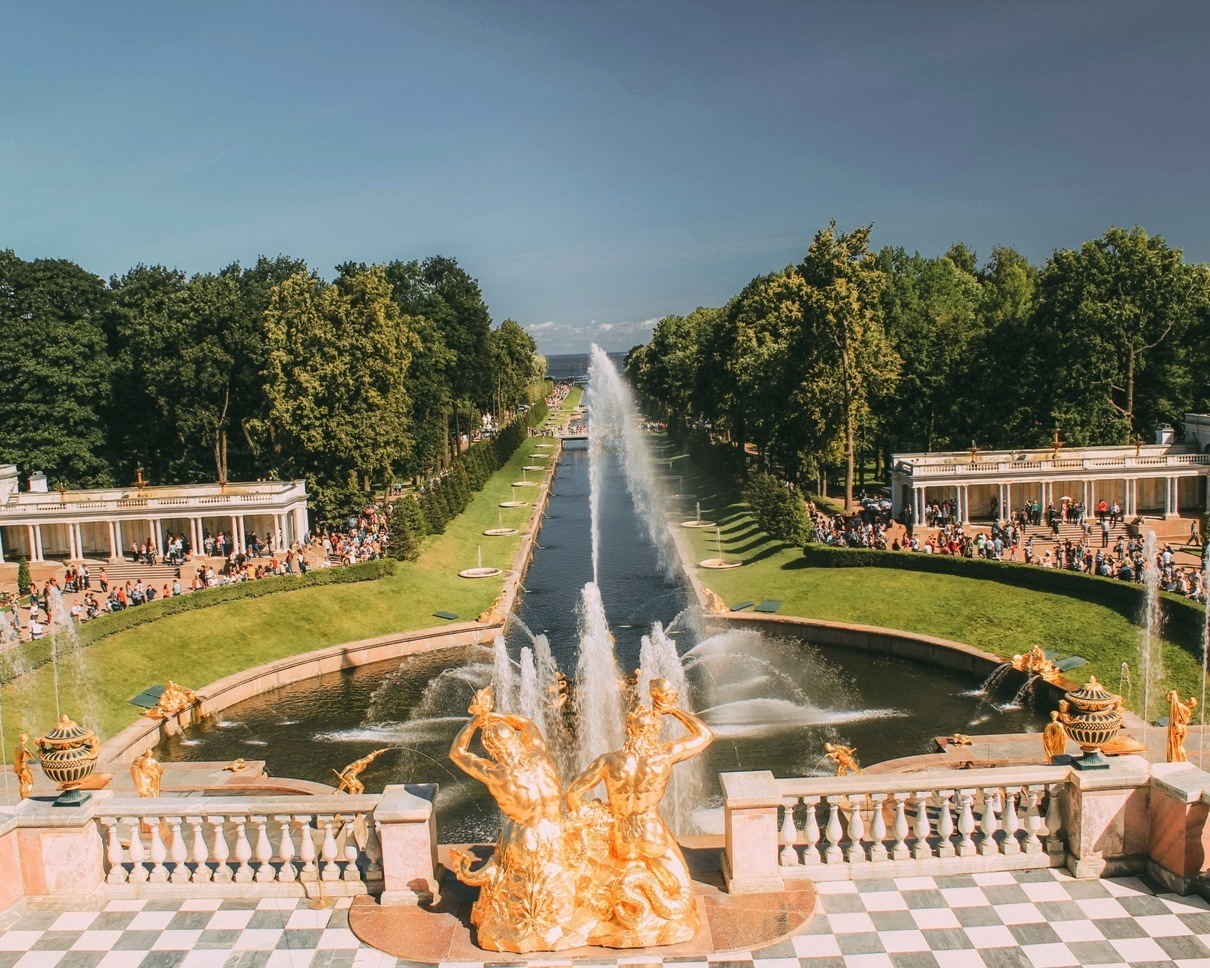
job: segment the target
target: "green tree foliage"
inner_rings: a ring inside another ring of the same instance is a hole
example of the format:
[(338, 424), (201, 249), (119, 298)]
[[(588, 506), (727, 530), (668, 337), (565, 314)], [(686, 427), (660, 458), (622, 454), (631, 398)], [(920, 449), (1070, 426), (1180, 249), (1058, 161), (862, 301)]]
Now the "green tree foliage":
[(0, 321), (9, 351), (0, 385), (0, 462), (17, 463), (25, 473), (43, 470), (54, 486), (71, 487), (111, 483), (112, 479), (104, 417), (110, 403), (112, 364), (101, 319), (110, 295), (103, 280), (65, 260), (22, 261), (11, 251), (0, 251)]
[(534, 339), (515, 320), (506, 319), (500, 326), (489, 333), (489, 345), (491, 361), (491, 372), (494, 383), (493, 399), (496, 413), (515, 410), (522, 404), (527, 402), (529, 388), (534, 382), (536, 346)]
[(796, 491), (791, 490), (767, 473), (757, 473), (750, 476), (743, 490), (743, 498), (751, 509), (758, 524), (763, 531), (790, 544), (802, 546), (810, 537), (810, 523), (803, 500)]
[(18, 565), (17, 580), (18, 594), (23, 596), (28, 594), (32, 585), (32, 581), (28, 559), (23, 555), (19, 560)]

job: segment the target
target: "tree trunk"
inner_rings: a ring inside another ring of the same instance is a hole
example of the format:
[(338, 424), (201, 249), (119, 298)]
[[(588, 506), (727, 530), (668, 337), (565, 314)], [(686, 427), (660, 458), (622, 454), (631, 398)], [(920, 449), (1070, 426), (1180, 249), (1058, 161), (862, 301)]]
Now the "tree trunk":
[(1129, 349), (1127, 365), (1126, 410), (1125, 415), (1128, 423), (1126, 443), (1129, 443), (1134, 433), (1133, 421), (1134, 415), (1135, 349), (1132, 343)]
[(849, 355), (847, 342), (848, 332), (847, 319), (844, 325), (841, 346), (844, 402), (846, 470), (845, 475), (844, 502), (845, 510), (849, 510), (853, 505), (854, 451), (854, 428), (852, 398), (852, 384), (849, 369)]

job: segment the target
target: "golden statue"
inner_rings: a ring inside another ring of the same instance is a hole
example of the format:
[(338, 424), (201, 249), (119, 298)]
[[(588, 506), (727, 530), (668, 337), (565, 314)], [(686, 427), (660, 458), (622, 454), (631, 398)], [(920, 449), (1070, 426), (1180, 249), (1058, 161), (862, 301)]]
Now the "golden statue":
[[(449, 852), (455, 875), (464, 883), (481, 888), (470, 914), (480, 948), (497, 951), (526, 952), (563, 950), (584, 945), (595, 921), (589, 911), (577, 905), (578, 872), (570, 857), (562, 812), (559, 776), (539, 729), (525, 717), (494, 712), (494, 700), (491, 686), (478, 691), (468, 709), (472, 717), (453, 740), (449, 757), (459, 768), (486, 785), (505, 817), (499, 840), (489, 861), (476, 871), (469, 868), (474, 859), (454, 848)], [(488, 758), (470, 752), (470, 743), (477, 730)]]
[(502, 608), (503, 590), (486, 610), (477, 617), (477, 623), (485, 625), (504, 625), (506, 621), (506, 617), (503, 612)]
[(1040, 645), (1036, 645), (1023, 655), (1014, 655), (1010, 661), (1013, 668), (1026, 674), (1039, 676), (1047, 681), (1053, 681), (1061, 677), (1062, 673), (1054, 662), (1046, 657), (1045, 653)]
[(148, 717), (163, 719), (166, 725), (178, 715), (191, 707), (199, 701), (196, 694), (191, 690), (178, 686), (173, 680), (169, 679), (162, 694), (155, 705), (144, 714)]
[(222, 769), (225, 771), (236, 773), (240, 772), (248, 768), (248, 765), (244, 759), (241, 757), (232, 761)]
[(387, 747), (372, 752), (348, 765), (342, 771), (332, 771), (339, 778), (338, 792), (359, 795), (364, 793), (364, 785), (359, 778), (362, 772), (377, 758), (388, 751)]
[(153, 757), (150, 747), (131, 763), (130, 773), (136, 792), (140, 798), (158, 798), (160, 794), (161, 781), (164, 770), (163, 766)]
[(836, 776), (844, 776), (851, 772), (858, 774), (863, 772), (857, 763), (855, 747), (848, 747), (838, 744), (824, 743), (825, 758), (833, 761), (836, 765)]
[(703, 592), (706, 603), (706, 613), (713, 615), (719, 615), (728, 613), (730, 611), (728, 607), (720, 596), (708, 588), (703, 588)]
[(1167, 735), (1167, 762), (1188, 762), (1184, 743), (1195, 708), (1198, 704), (1198, 700), (1192, 697), (1185, 703), (1181, 702), (1178, 690), (1171, 690), (1166, 694), (1170, 707)]
[[(628, 714), (623, 749), (599, 756), (566, 790), (570, 824), (579, 840), (582, 863), (578, 895), (597, 920), (587, 940), (592, 944), (623, 948), (672, 944), (692, 940), (699, 928), (699, 916), (688, 868), (677, 843), (660, 815), (659, 805), (676, 764), (704, 752), (715, 736), (700, 718), (676, 706), (679, 694), (664, 678), (650, 681), (651, 706), (639, 704)], [(664, 715), (683, 725), (686, 734), (671, 741), (660, 740)], [(603, 781), (608, 803), (584, 802), (585, 795)]]
[(30, 763), (34, 760), (34, 756), (27, 746), (29, 735), (22, 732), (19, 737), (19, 741), (15, 751), (13, 769), (19, 783), (19, 795), (22, 800), (28, 798), (32, 791), (34, 784)]
[(959, 733), (955, 733), (950, 738), (949, 744), (956, 747), (961, 746), (968, 746), (973, 745), (973, 741), (969, 735)]
[[(1048, 764), (1053, 764), (1056, 757), (1064, 753), (1067, 745), (1067, 734), (1064, 726), (1060, 719), (1060, 710), (1052, 710), (1050, 714), (1051, 720), (1044, 729), (1042, 735), (1042, 741), (1043, 749), (1046, 755)], [(1065, 708), (1067, 704), (1064, 699), (1060, 704)]]

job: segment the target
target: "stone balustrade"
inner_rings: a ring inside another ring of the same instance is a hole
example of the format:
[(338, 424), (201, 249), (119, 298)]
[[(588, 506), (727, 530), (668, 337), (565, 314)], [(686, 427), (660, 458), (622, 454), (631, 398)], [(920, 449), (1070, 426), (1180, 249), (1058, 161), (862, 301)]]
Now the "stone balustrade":
[(380, 795), (334, 796), (177, 797), (153, 799), (108, 799), (98, 812), (98, 820), (105, 833), (106, 884), (141, 889), (158, 885), (272, 885), (280, 887), (321, 882), (327, 894), (378, 893), (383, 879), (381, 842), (373, 814), (381, 800)]

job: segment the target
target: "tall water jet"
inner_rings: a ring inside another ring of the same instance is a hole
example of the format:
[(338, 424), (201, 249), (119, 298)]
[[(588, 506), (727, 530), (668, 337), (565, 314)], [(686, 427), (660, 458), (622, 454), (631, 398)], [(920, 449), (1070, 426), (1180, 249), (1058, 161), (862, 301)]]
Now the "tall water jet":
[(1140, 618), (1139, 657), (1136, 667), (1140, 673), (1143, 701), (1142, 715), (1145, 723), (1144, 732), (1152, 721), (1152, 698), (1163, 693), (1164, 673), (1161, 651), (1161, 638), (1162, 616), (1159, 592), (1159, 574), (1157, 543), (1155, 531), (1148, 531), (1145, 538), (1144, 553), (1145, 604)]
[(1204, 608), (1203, 635), (1203, 645), (1201, 681), (1200, 722), (1202, 734), (1199, 740), (1199, 767), (1204, 767), (1204, 759), (1206, 743), (1205, 734), (1207, 675), (1210, 670), (1210, 554), (1203, 539), (1202, 553), (1203, 567), (1202, 595)]
[(59, 590), (51, 585), (46, 595), (46, 605), (55, 685), (56, 717), (63, 715), (61, 693), (66, 693), (73, 706), (72, 716), (88, 728), (98, 729), (99, 725), (95, 682), (90, 674), (86, 660), (86, 650), (81, 642), (74, 622)]
[(516, 673), (508, 654), (506, 642), (502, 635), (496, 634), (493, 645), (492, 684), (495, 706), (498, 711), (512, 713), (517, 710), (517, 690)]
[(673, 577), (675, 559), (666, 525), (666, 514), (663, 488), (654, 472), (635, 403), (629, 388), (606, 353), (595, 343), (592, 347), (589, 371), (589, 391), (592, 402), (592, 418), (589, 427), (590, 472), (592, 476), (590, 491), (593, 539), (594, 582), (598, 579), (600, 483), (603, 479), (602, 456), (607, 448), (616, 453), (621, 463), (627, 487), (636, 512), (652, 545), (656, 549), (659, 567), (666, 576)]
[(609, 630), (599, 589), (595, 583), (587, 583), (581, 593), (580, 616), (580, 647), (575, 677), (576, 723), (576, 758), (579, 769), (586, 768), (597, 756), (621, 748), (624, 736), (622, 698), (613, 637)]
[(545, 738), (547, 734), (543, 696), (539, 687), (537, 670), (533, 650), (526, 645), (520, 651), (520, 665), (518, 713), (534, 723)]

